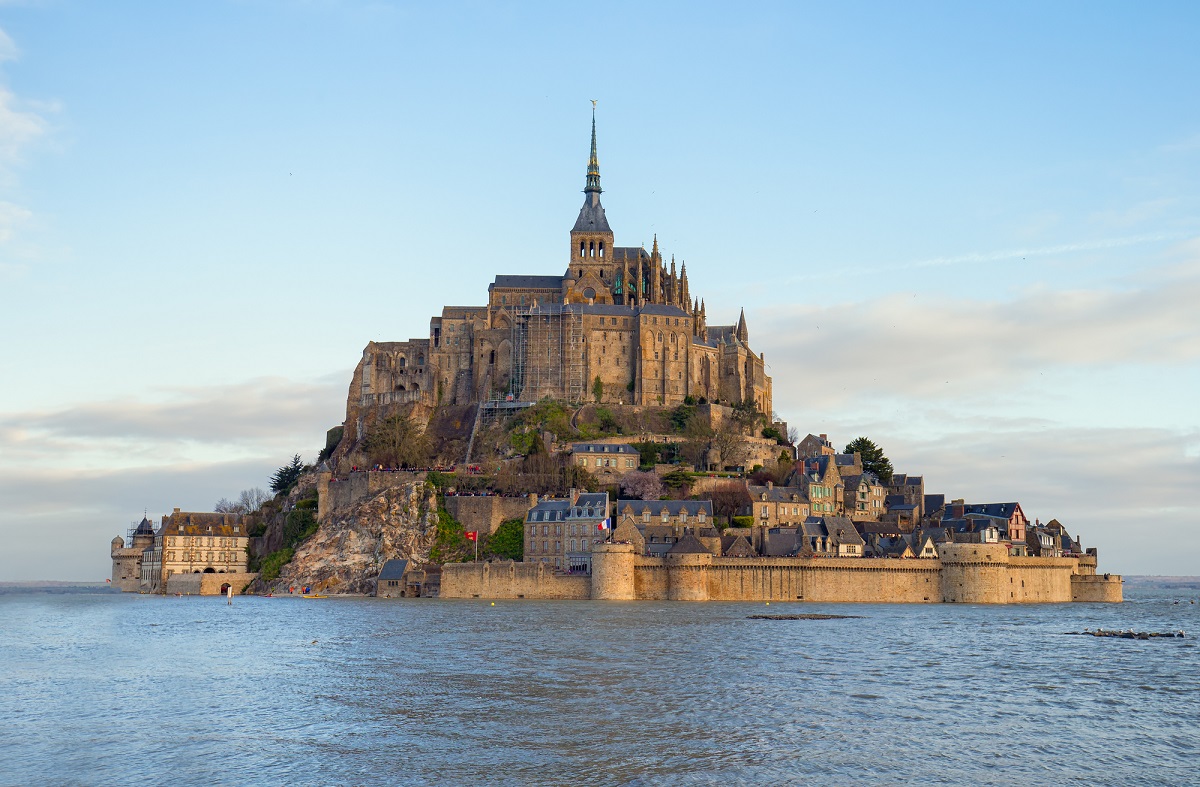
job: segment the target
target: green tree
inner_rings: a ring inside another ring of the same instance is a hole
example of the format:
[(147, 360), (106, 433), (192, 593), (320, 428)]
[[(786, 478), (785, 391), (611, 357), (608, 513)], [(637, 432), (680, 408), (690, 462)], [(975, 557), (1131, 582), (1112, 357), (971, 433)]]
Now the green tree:
[(278, 469), (271, 479), (270, 484), (272, 491), (279, 493), (289, 491), (295, 484), (304, 470), (304, 466), (299, 454), (296, 454), (290, 462)]
[(889, 484), (893, 474), (893, 467), (881, 448), (871, 440), (864, 436), (860, 436), (846, 445), (844, 453), (850, 454), (857, 453), (861, 454), (863, 469), (867, 472), (871, 472), (878, 476), (882, 483)]
[(523, 561), (524, 535), (524, 520), (520, 518), (505, 520), (487, 540), (487, 551), (490, 555), (502, 559), (518, 561)]
[(598, 403), (602, 401), (604, 387), (600, 376), (597, 374), (592, 386), (592, 392), (596, 402)]

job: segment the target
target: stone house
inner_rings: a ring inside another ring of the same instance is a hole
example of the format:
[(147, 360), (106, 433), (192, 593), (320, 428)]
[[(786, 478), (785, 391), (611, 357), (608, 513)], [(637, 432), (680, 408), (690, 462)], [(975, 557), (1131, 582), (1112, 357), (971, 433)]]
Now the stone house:
[(885, 505), (887, 496), (886, 488), (873, 472), (861, 472), (857, 474), (846, 474), (846, 471), (840, 471), (841, 480), (843, 485), (843, 499), (847, 516), (856, 521), (878, 521), (886, 511)]
[(829, 439), (827, 434), (823, 434), (817, 435), (809, 434), (799, 442), (796, 447), (797, 460), (801, 459), (821, 456), (832, 455), (837, 453)]
[(572, 443), (568, 450), (572, 462), (588, 471), (602, 483), (615, 483), (626, 473), (637, 470), (640, 463), (640, 453), (633, 446), (622, 443)]
[(644, 541), (645, 555), (661, 556), (688, 534), (695, 535), (715, 556), (721, 553), (720, 537), (713, 524), (712, 504), (710, 500), (660, 500), (650, 501), (630, 499), (621, 499), (616, 502), (614, 519), (617, 529), (627, 525), (637, 528)]
[(804, 545), (817, 556), (860, 557), (864, 556), (865, 542), (849, 518), (838, 516), (812, 516), (802, 524), (802, 536)]
[(923, 508), (925, 495), (923, 477), (903, 474), (894, 474), (888, 487), (887, 492), (888, 496), (901, 496), (903, 505), (911, 506), (917, 520), (921, 519), (925, 513)]
[(811, 514), (809, 501), (800, 486), (777, 487), (769, 480), (765, 486), (748, 485), (747, 489), (751, 502), (738, 513), (744, 516), (753, 516), (755, 527), (775, 527), (783, 525), (799, 525)]
[(810, 504), (811, 516), (841, 516), (844, 512), (844, 489), (833, 454), (804, 458), (797, 461), (795, 468), (787, 480), (788, 486), (799, 487)]
[(408, 561), (401, 559), (393, 559), (385, 562), (377, 578), (374, 596), (388, 598), (400, 598), (406, 595), (405, 575)]
[(141, 588), (149, 592), (165, 592), (169, 578), (174, 575), (211, 573), (228, 574), (246, 574), (248, 566), (248, 528), (242, 514), (183, 512), (176, 507), (172, 514), (164, 516), (152, 544), (143, 550)]
[(606, 536), (601, 527), (609, 518), (609, 502), (607, 492), (583, 493), (573, 490), (568, 498), (544, 498), (528, 510), (525, 521), (526, 538), (524, 562), (540, 562), (550, 564), (559, 569), (590, 570), (590, 555), (592, 546)]

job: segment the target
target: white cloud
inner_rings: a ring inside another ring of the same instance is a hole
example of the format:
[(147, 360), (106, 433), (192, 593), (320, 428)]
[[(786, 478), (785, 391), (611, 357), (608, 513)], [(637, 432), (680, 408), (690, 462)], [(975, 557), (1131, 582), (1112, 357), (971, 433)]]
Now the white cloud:
[(1052, 257), (1083, 252), (1108, 250), (1147, 244), (1161, 243), (1186, 238), (1187, 234), (1179, 232), (1161, 232), (1101, 239), (1044, 246), (1015, 248), (988, 252), (976, 252), (904, 262), (893, 262), (858, 268), (847, 268), (841, 267), (796, 275), (783, 280), (785, 284), (794, 284), (802, 282), (843, 278), (848, 275), (861, 276), (967, 264), (983, 265), (1030, 258)]
[(857, 391), (886, 389), (890, 395), (943, 398), (1003, 388), (1054, 369), (1111, 367), (1119, 364), (1181, 366), (1200, 361), (1200, 277), (1178, 266), (1150, 274), (1134, 289), (1031, 290), (1007, 299), (955, 298), (922, 299), (911, 293), (893, 294), (860, 303), (764, 310), (752, 328), (756, 348), (764, 350), (777, 382), (785, 379), (826, 403), (842, 396), (841, 389)]

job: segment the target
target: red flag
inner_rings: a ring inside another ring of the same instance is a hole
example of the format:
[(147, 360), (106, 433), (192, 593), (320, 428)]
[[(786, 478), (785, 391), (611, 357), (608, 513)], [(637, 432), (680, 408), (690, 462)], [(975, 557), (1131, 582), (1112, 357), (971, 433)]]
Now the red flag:
[(473, 542), (477, 542), (478, 536), (478, 531), (466, 531), (464, 535), (465, 535), (466, 539)]

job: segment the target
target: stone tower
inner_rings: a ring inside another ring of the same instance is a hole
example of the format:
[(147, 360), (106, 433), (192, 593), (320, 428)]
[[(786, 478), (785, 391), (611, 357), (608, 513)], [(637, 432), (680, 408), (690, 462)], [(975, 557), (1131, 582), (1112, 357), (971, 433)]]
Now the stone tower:
[(595, 108), (593, 108), (591, 143), (584, 194), (585, 199), (570, 235), (570, 260), (565, 277), (574, 281), (574, 289), (590, 299), (611, 302), (611, 289), (616, 279), (617, 267), (613, 260), (614, 235), (608, 223), (600, 199), (601, 190), (596, 139)]

